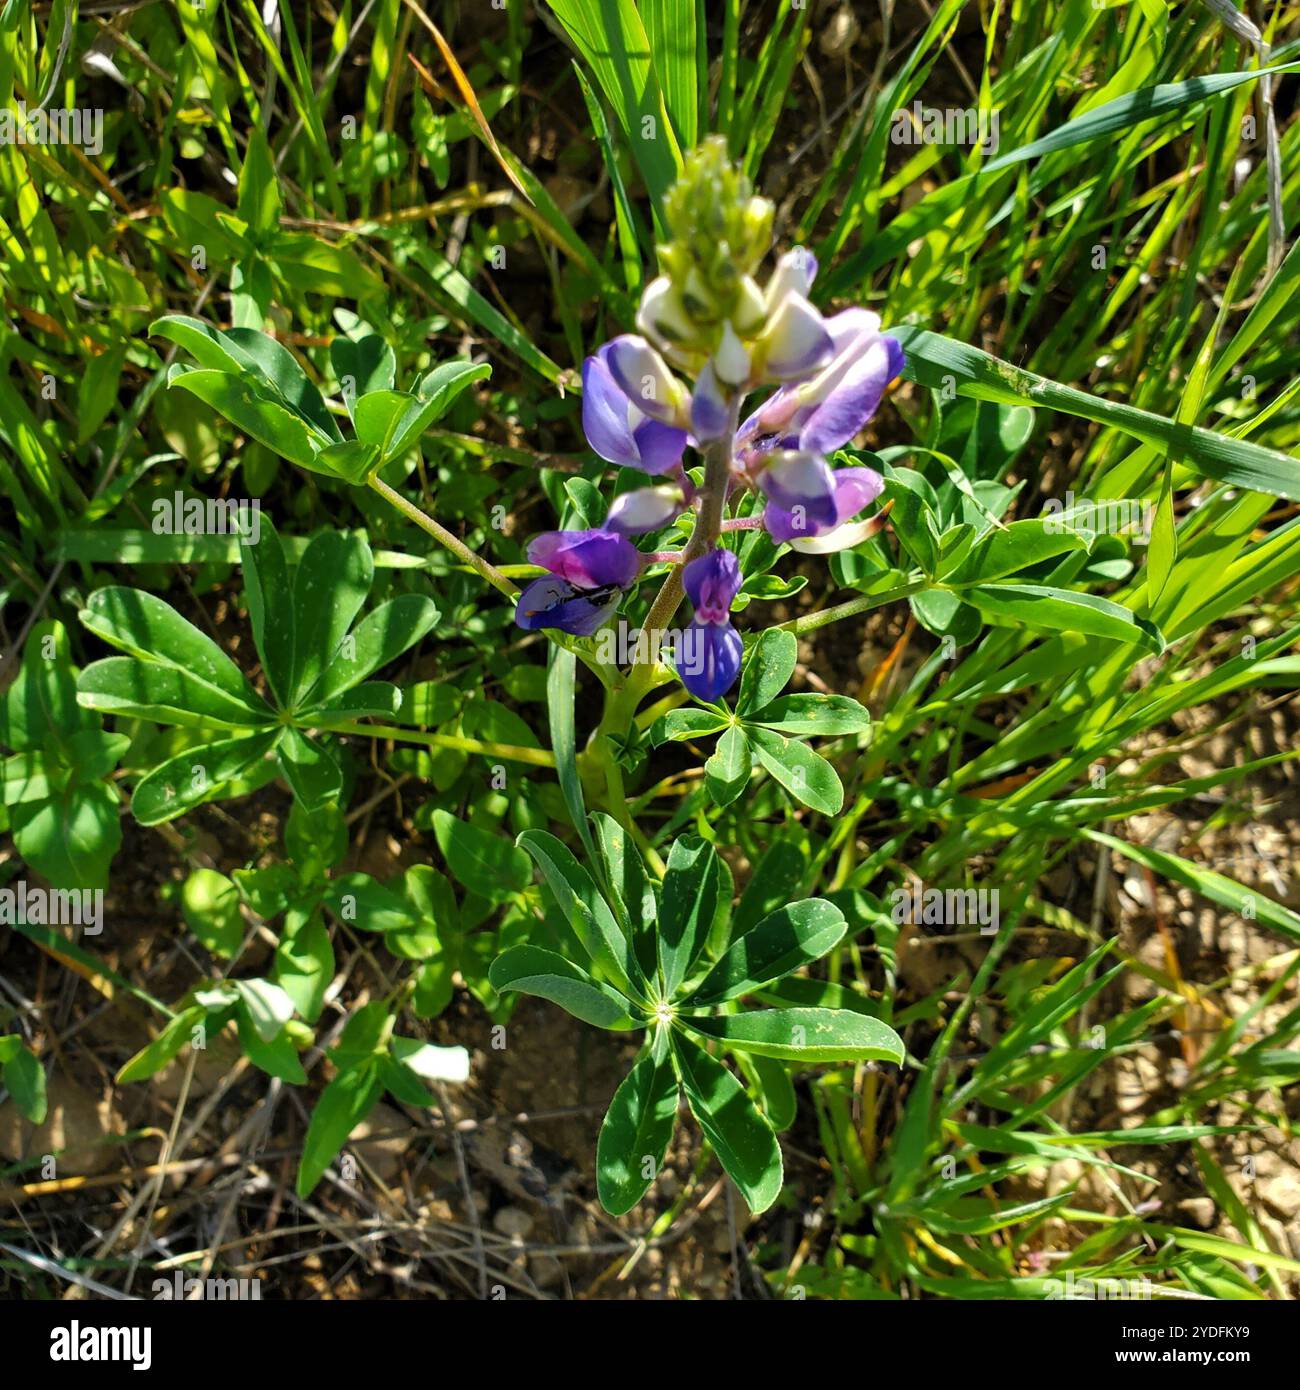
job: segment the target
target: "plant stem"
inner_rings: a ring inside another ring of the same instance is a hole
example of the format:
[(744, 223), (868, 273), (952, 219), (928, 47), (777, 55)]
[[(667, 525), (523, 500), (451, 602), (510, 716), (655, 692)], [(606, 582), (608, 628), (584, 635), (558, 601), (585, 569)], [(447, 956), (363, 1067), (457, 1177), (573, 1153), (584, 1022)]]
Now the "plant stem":
[(408, 730), (385, 725), (348, 722), (319, 726), (324, 732), (404, 741), (439, 748), (446, 748), (549, 768), (555, 767), (554, 755), (548, 750), (487, 742), (458, 735), (447, 735), (417, 730)]
[(434, 538), (446, 549), (472, 568), (491, 585), (509, 599), (517, 598), (519, 590), (490, 563), (421, 509), (376, 476), (369, 479), (369, 486), (410, 520)]
[(837, 621), (854, 616), (924, 589), (930, 587), (928, 579), (922, 577), (878, 594), (863, 596), (833, 607), (809, 614), (780, 625), (782, 629), (800, 634), (818, 629)]

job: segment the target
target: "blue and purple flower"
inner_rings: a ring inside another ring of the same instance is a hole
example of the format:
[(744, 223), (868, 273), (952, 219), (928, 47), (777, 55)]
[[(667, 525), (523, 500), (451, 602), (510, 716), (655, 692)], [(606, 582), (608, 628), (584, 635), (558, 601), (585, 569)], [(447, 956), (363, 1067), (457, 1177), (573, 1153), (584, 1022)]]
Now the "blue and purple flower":
[(743, 583), (739, 562), (731, 550), (718, 548), (686, 564), (682, 572), (683, 585), (695, 611), (677, 656), (678, 673), (687, 689), (698, 698), (711, 703), (721, 698), (734, 683), (740, 671), (743, 654), (743, 641), (730, 620), (730, 608)]
[(557, 531), (540, 534), (528, 545), (528, 559), (551, 573), (529, 584), (517, 598), (516, 623), (527, 630), (554, 628), (578, 636), (592, 636), (616, 610), (626, 590), (632, 586), (642, 567), (642, 555), (630, 541), (615, 532), (599, 528), (574, 532)]
[[(633, 382), (632, 393), (621, 383), (629, 381), (628, 372), (634, 368), (636, 354), (619, 350), (625, 339), (616, 339), (585, 360), (583, 371), (583, 430), (593, 451), (608, 462), (637, 469), (655, 476), (679, 470), (688, 437), (687, 430), (672, 422), (688, 411), (686, 393), (666, 392), (667, 400), (660, 400), (651, 390), (643, 389), (661, 380), (658, 370), (651, 370), (648, 383)], [(654, 353), (664, 374), (671, 378), (665, 363)]]
[[(753, 197), (725, 215), (747, 249), (742, 257), (716, 242), (694, 200), (708, 201), (714, 184), (704, 181), (679, 198), (677, 237), (660, 249), (665, 272), (645, 288), (637, 318), (638, 333), (618, 336), (586, 360), (583, 371), (583, 425), (590, 447), (604, 460), (661, 478), (662, 484), (621, 494), (600, 529), (540, 536), (529, 548), (529, 558), (551, 572), (521, 594), (517, 618), (523, 627), (555, 627), (589, 636), (609, 617), (648, 561), (626, 538), (665, 528), (698, 499), (681, 463), (688, 444), (712, 453), (735, 431), (725, 490), (757, 489), (765, 500), (760, 519), (723, 520), (722, 530), (761, 524), (777, 542), (808, 553), (827, 553), (855, 545), (879, 528), (880, 516), (858, 519), (882, 493), (884, 480), (870, 467), (831, 468), (829, 458), (861, 432), (904, 365), (901, 345), (882, 331), (877, 313), (853, 307), (825, 319), (808, 298), (818, 267), (813, 254), (800, 247), (781, 256), (764, 290), (752, 278), (770, 237), (771, 206)], [(690, 692), (710, 702), (724, 695), (739, 674), (743, 646), (728, 614), (743, 581), (735, 554), (715, 548), (684, 566), (682, 581), (695, 610), (688, 653), (678, 652), (678, 672)], [(777, 387), (737, 428), (738, 407), (749, 393)], [(695, 380), (692, 391), (678, 378), (679, 370)]]

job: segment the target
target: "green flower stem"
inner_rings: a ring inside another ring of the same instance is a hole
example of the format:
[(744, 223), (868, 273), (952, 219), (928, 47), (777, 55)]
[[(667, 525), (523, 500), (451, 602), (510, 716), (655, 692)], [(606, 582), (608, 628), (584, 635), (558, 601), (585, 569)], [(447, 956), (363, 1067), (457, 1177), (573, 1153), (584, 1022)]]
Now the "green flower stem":
[(439, 748), (445, 748), (553, 769), (556, 765), (553, 753), (548, 750), (487, 742), (467, 737), (404, 729), (393, 726), (355, 722), (321, 725), (322, 731), (339, 734), (389, 739)]
[(514, 600), (518, 595), (518, 589), (490, 563), (421, 509), (376, 476), (371, 476), (369, 486), (410, 520), (434, 538), (445, 548), (470, 567), (507, 598)]
[(930, 581), (922, 575), (887, 591), (850, 600), (842, 604), (803, 616), (780, 625), (781, 629), (800, 634), (815, 630), (846, 618), (852, 617), (930, 587)]

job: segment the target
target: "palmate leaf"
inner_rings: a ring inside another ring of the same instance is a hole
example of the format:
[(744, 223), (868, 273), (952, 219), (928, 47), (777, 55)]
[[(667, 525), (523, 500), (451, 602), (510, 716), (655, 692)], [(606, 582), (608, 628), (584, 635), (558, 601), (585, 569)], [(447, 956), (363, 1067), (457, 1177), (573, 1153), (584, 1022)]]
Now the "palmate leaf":
[(788, 905), (768, 916), (744, 936), (734, 942), (690, 996), (689, 1007), (700, 1008), (716, 1005), (752, 992), (824, 956), (842, 939), (848, 926), (840, 910), (821, 898)]
[(286, 729), (277, 749), (278, 766), (293, 791), (295, 800), (308, 811), (313, 811), (330, 802), (337, 801), (341, 794), (343, 779), (341, 767), (329, 748), (321, 741), (307, 736), (297, 729), (291, 727)]
[(790, 680), (797, 662), (798, 643), (794, 633), (782, 628), (770, 628), (761, 635), (748, 656), (742, 674), (737, 710), (744, 718), (752, 718), (778, 696)]
[(767, 1057), (814, 1063), (847, 1061), (880, 1060), (901, 1064), (905, 1055), (903, 1045), (895, 1031), (874, 1017), (845, 1010), (794, 1007), (737, 1013), (714, 1018), (684, 1017), (683, 1024), (697, 1033), (723, 1042), (729, 1047)]
[(848, 696), (804, 693), (778, 697), (748, 718), (785, 735), (832, 737), (866, 732), (870, 725), (870, 713), (857, 701)]
[(814, 809), (829, 815), (836, 815), (843, 807), (844, 791), (839, 778), (831, 764), (796, 738), (787, 738), (776, 732), (753, 724), (748, 730), (753, 749), (763, 767), (796, 798)]
[[(647, 1044), (614, 1095), (599, 1132), (596, 1159), (597, 1189), (602, 1206), (613, 1215), (622, 1215), (635, 1206), (658, 1175), (675, 1126), (679, 1095), (678, 1081), (667, 1049), (655, 1049)], [(657, 1050), (663, 1054), (656, 1060)]]
[(593, 815), (605, 881), (611, 892), (610, 902), (627, 937), (632, 941), (643, 976), (647, 979), (653, 978), (657, 967), (655, 937), (658, 907), (655, 893), (638, 852), (626, 830), (608, 814), (597, 812)]
[(735, 724), (725, 730), (717, 742), (714, 752), (705, 763), (705, 776), (710, 795), (716, 806), (724, 807), (734, 801), (748, 785), (752, 771), (752, 757), (748, 739), (742, 727)]
[(83, 707), (105, 713), (186, 727), (212, 725), (228, 728), (254, 728), (274, 720), (273, 710), (263, 704), (261, 711), (190, 675), (182, 669), (129, 657), (113, 657), (89, 664), (78, 677), (78, 700)]
[(659, 963), (665, 997), (673, 999), (705, 942), (720, 907), (723, 878), (721, 861), (712, 845), (695, 837), (683, 837), (675, 841), (670, 851), (663, 886), (659, 919)]
[(370, 548), (363, 537), (327, 529), (311, 542), (297, 567), (293, 588), (294, 661), (291, 702), (295, 705), (306, 698), (328, 668), (364, 604), (373, 581), (374, 567)]
[(255, 646), (270, 685), (281, 707), (288, 708), (294, 692), (295, 644), (293, 601), (286, 557), (280, 538), (268, 518), (262, 517), (256, 546), (249, 535), (240, 538), (240, 555), (244, 577), (244, 590)]
[(520, 946), (509, 949), (494, 961), (488, 973), (488, 981), (498, 993), (515, 990), (539, 996), (558, 1004), (572, 1015), (594, 1026), (624, 1032), (645, 1025), (633, 1017), (625, 999), (611, 988), (592, 979), (586, 972), (556, 953), (535, 947)]
[(212, 641), (163, 600), (137, 589), (115, 586), (97, 590), (79, 615), (83, 625), (105, 641), (141, 659), (170, 666), (225, 693), (255, 713), (265, 706), (232, 660)]
[(132, 798), (132, 812), (142, 825), (154, 825), (167, 821), (218, 795), (224, 784), (242, 776), (265, 758), (281, 738), (281, 730), (275, 729), (245, 737), (206, 743), (184, 751), (154, 768), (136, 784)]
[(672, 1040), (672, 1054), (680, 1082), (692, 1112), (725, 1169), (755, 1215), (764, 1211), (777, 1199), (783, 1180), (783, 1165), (780, 1147), (774, 1132), (733, 1074), (690, 1039), (676, 1033)]
[[(213, 743), (220, 777), (209, 771), (208, 758), (189, 751), (150, 771), (137, 787), (132, 809), (144, 823), (159, 823), (211, 797), (214, 785), (237, 779), (275, 746), (280, 770), (301, 806), (312, 810), (339, 798), (343, 771), (329, 746), (295, 726), (323, 727), (369, 715), (392, 717), (402, 699), (395, 687), (377, 681), (361, 688), (368, 674), (393, 660), (430, 630), (439, 617), (436, 605), (423, 595), (402, 595), (380, 606), (348, 632), (368, 593), (373, 575), (373, 556), (363, 536), (325, 531), (306, 546), (291, 586), (284, 546), (268, 520), (254, 545), (251, 535), (241, 538), (248, 604), (255, 645), (279, 706), (296, 724), (282, 722), (219, 647), (166, 603), (143, 591), (118, 587), (96, 591), (80, 617), (90, 630), (133, 655), (94, 663), (82, 673), (77, 698), (84, 708), (182, 726), (240, 730), (260, 736), (260, 743), (234, 738)], [(296, 710), (310, 700), (315, 708)]]
[(631, 942), (595, 885), (591, 877), (562, 843), (545, 831), (525, 831), (515, 842), (528, 853), (540, 868), (557, 903), (589, 957), (606, 971), (620, 990), (634, 997), (644, 997), (645, 982)]
[(433, 600), (424, 595), (402, 594), (391, 599), (366, 614), (325, 663), (317, 687), (306, 691), (304, 698), (314, 702), (335, 701), (344, 693), (356, 687), (372, 673), (388, 665), (426, 635), (437, 623), (440, 613)]

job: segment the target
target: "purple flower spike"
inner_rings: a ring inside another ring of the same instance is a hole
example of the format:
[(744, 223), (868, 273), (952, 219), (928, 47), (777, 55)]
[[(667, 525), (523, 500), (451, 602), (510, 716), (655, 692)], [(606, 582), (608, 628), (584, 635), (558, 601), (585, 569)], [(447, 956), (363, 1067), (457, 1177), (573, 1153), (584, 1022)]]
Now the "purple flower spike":
[(640, 572), (642, 561), (640, 553), (625, 537), (602, 529), (573, 531), (554, 531), (541, 534), (530, 542), (527, 552), (529, 560), (583, 590), (610, 586), (627, 589)]
[[(844, 525), (877, 498), (883, 490), (885, 480), (871, 468), (858, 467), (837, 470), (832, 473), (833, 499), (836, 517), (828, 524), (810, 524), (807, 516), (786, 509), (770, 501), (764, 511), (763, 523), (774, 541), (791, 543), (796, 549), (806, 549), (813, 553), (823, 553), (855, 544), (860, 538)], [(833, 538), (844, 527), (843, 545), (834, 543)], [(823, 544), (809, 544), (816, 538), (823, 538)]]
[(790, 514), (792, 524), (798, 533), (807, 535), (835, 525), (837, 516), (833, 472), (821, 456), (801, 451), (778, 451), (772, 455), (772, 461), (759, 478), (759, 484), (770, 503), (774, 503), (779, 511)]
[(527, 630), (555, 628), (580, 637), (592, 636), (614, 612), (622, 596), (622, 590), (613, 586), (583, 590), (555, 576), (544, 576), (534, 581), (523, 590), (518, 598), (515, 619), (518, 626)]
[(677, 653), (677, 667), (679, 676), (687, 690), (699, 699), (712, 703), (721, 698), (734, 684), (739, 674), (743, 655), (743, 641), (729, 621), (701, 621), (697, 618), (689, 626), (683, 637)]
[(619, 386), (605, 359), (607, 347), (585, 361), (583, 369), (583, 428), (591, 449), (608, 462), (634, 468), (653, 475), (665, 473), (679, 465), (687, 442), (687, 432), (650, 418), (634, 404)]
[(734, 553), (726, 549), (718, 548), (688, 563), (683, 570), (683, 586), (694, 608), (697, 623), (726, 624), (732, 603), (740, 590), (742, 579), (739, 563)]

